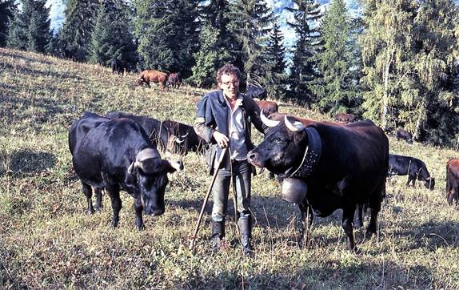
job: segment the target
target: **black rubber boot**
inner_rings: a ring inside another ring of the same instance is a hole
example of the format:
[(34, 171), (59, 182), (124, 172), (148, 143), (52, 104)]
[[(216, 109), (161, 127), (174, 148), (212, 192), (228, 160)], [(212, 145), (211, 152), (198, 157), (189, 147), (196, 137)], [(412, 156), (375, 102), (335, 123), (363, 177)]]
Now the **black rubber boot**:
[(220, 248), (220, 243), (223, 238), (225, 235), (225, 220), (217, 222), (216, 221), (212, 221), (212, 229), (211, 244), (212, 248), (214, 251), (218, 251)]
[(241, 243), (243, 250), (243, 254), (251, 258), (253, 257), (253, 250), (250, 242), (251, 238), (252, 223), (251, 216), (244, 216), (239, 218), (238, 222), (241, 236)]

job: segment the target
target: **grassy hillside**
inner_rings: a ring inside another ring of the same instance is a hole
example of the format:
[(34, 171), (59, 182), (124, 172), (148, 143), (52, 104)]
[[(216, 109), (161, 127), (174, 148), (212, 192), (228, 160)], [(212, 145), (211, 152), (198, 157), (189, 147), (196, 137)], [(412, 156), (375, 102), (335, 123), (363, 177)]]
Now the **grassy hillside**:
[[(459, 209), (448, 206), (445, 197), (445, 166), (448, 158), (459, 157), (459, 153), (415, 143), (411, 145), (390, 138), (391, 153), (404, 154), (422, 158), (437, 181), (436, 190), (430, 191), (419, 184), (414, 188), (405, 187), (406, 177), (394, 177), (388, 182), (386, 199), (380, 216), (380, 233), (378, 238), (363, 241), (363, 230), (355, 231), (361, 253), (357, 255), (346, 249), (346, 239), (340, 224), (340, 212), (324, 219), (314, 219), (311, 246), (302, 250), (297, 247), (298, 232), (295, 227), (299, 214), (298, 207), (280, 200), (280, 186), (263, 172), (253, 179), (253, 208), (256, 220), (253, 233), (256, 255), (253, 260), (242, 257), (231, 205), (227, 233), (230, 247), (217, 254), (211, 253), (207, 240), (210, 234), (210, 203), (200, 232), (195, 255), (188, 250), (189, 239), (197, 219), (210, 179), (206, 174), (205, 162), (202, 157), (192, 153), (183, 158), (186, 170), (172, 177), (166, 192), (166, 213), (159, 217), (145, 217), (146, 231), (138, 232), (134, 225), (133, 198), (124, 192), (119, 228), (111, 229), (110, 222), (112, 212), (108, 197), (104, 195), (104, 207), (101, 213), (86, 215), (86, 201), (72, 167), (67, 142), (67, 128), (87, 110), (102, 114), (115, 110), (192, 123), (197, 102), (206, 91), (189, 87), (162, 92), (158, 87), (144, 88), (134, 86), (135, 74), (124, 76), (112, 75), (107, 68), (71, 62), (29, 53), (0, 49), (0, 288), (60, 289), (65, 288), (104, 288), (119, 289), (138, 288), (161, 289), (218, 288), (307, 289), (432, 288), (459, 289)], [(280, 111), (325, 120), (329, 117), (287, 104), (281, 104)]]

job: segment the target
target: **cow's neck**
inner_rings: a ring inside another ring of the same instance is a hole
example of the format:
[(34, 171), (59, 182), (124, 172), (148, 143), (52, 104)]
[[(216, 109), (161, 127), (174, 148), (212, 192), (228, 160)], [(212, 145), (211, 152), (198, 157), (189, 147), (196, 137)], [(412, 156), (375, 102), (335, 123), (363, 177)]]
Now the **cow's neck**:
[(308, 137), (308, 144), (305, 149), (303, 156), (302, 161), (298, 167), (291, 174), (287, 173), (287, 176), (293, 178), (299, 178), (304, 179), (310, 177), (315, 171), (318, 166), (319, 161), (322, 153), (322, 142), (319, 134), (314, 127), (306, 127), (305, 129), (307, 133)]

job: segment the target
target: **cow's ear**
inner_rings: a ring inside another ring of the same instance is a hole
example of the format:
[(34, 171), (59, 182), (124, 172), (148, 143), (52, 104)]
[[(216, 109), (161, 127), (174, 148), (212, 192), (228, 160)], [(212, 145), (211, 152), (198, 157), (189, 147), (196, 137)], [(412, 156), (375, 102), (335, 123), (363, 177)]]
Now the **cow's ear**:
[(183, 162), (181, 161), (166, 161), (170, 164), (169, 165), (168, 173), (172, 173), (176, 171), (182, 171), (184, 168)]
[(295, 144), (299, 144), (299, 143), (307, 141), (308, 143), (308, 136), (306, 130), (300, 130), (302, 131), (295, 132), (294, 135), (294, 140)]

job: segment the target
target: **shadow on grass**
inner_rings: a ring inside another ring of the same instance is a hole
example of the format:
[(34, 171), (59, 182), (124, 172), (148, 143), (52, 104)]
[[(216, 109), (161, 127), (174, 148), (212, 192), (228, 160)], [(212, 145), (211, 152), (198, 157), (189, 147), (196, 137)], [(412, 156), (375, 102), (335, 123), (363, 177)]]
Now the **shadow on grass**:
[(43, 171), (47, 169), (55, 166), (57, 159), (55, 155), (47, 152), (34, 152), (30, 150), (26, 149), (24, 150), (14, 151), (6, 161), (6, 155), (0, 155), (3, 160), (0, 161), (0, 175), (4, 175), (8, 169), (11, 173), (13, 178), (21, 178), (31, 173), (35, 173)]

